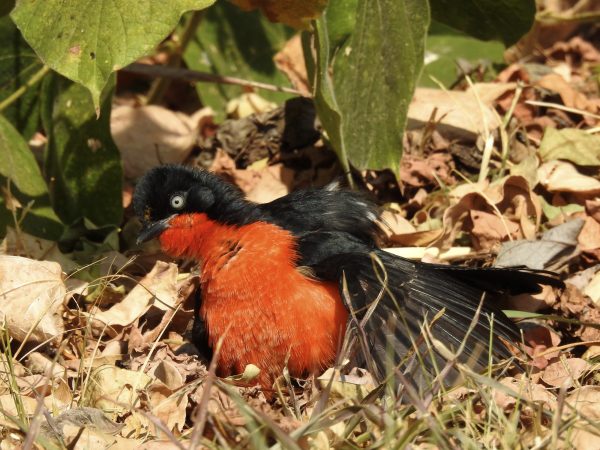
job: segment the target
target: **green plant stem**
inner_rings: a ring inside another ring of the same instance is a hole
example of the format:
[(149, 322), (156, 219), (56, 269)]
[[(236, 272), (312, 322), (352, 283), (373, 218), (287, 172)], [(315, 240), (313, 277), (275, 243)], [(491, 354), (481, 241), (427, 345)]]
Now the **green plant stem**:
[(46, 64), (41, 69), (34, 74), (26, 83), (21, 86), (10, 95), (6, 98), (0, 102), (0, 112), (4, 110), (17, 101), (21, 96), (25, 94), (27, 90), (42, 80), (43, 77), (48, 73), (49, 73), (50, 69)]
[[(203, 11), (195, 11), (186, 22), (179, 39), (179, 43), (173, 48), (169, 54), (166, 65), (170, 67), (180, 67), (181, 65), (183, 55), (189, 43), (195, 34), (198, 27), (202, 20), (203, 15)], [(163, 78), (159, 78), (154, 81), (148, 93), (146, 103), (149, 104), (155, 104), (160, 103), (172, 81), (171, 79)]]

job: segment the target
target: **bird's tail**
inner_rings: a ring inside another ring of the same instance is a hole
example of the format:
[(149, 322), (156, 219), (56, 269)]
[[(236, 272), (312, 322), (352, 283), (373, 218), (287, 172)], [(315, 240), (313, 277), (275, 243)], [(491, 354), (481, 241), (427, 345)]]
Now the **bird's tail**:
[[(559, 286), (563, 283), (550, 273), (510, 268), (484, 269), (471, 269), (414, 262), (380, 251), (368, 255), (356, 253), (344, 255), (329, 263), (340, 270), (341, 288), (353, 319), (351, 327), (356, 345), (362, 352), (376, 378), (383, 380), (392, 370), (404, 385), (408, 379), (421, 391), (428, 389), (433, 380), (452, 360), (466, 364), (475, 370), (482, 371), (491, 363), (514, 356), (504, 342), (520, 343), (520, 330), (499, 308), (494, 301), (500, 292), (518, 293), (539, 291), (539, 284)], [(459, 374), (450, 364), (445, 385)]]

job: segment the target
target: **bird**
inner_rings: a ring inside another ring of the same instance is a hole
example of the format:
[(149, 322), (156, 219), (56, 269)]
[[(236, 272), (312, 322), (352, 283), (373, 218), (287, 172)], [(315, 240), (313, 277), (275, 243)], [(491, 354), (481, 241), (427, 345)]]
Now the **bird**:
[(261, 370), (253, 382), (268, 391), (286, 367), (292, 377), (301, 378), (320, 373), (338, 362), (343, 347), (347, 360), (365, 366), (378, 383), (391, 379), (409, 383), (421, 393), (429, 389), (440, 370), (452, 357), (477, 371), (483, 371), (493, 362), (514, 358), (513, 348), (522, 340), (520, 330), (501, 310), (497, 302), (500, 294), (538, 293), (543, 285), (562, 287), (564, 283), (553, 273), (520, 268), (474, 268), (409, 260), (378, 248), (381, 209), (364, 193), (334, 186), (297, 190), (268, 203), (259, 204), (246, 199), (241, 190), (223, 178), (206, 170), (182, 165), (163, 165), (151, 169), (137, 183), (133, 198), (133, 207), (142, 224), (137, 243), (157, 238), (163, 251), (175, 258), (189, 258), (200, 265), (200, 283), (195, 310), (191, 340), (216, 358), (216, 374), (223, 377), (241, 373), (251, 363)]

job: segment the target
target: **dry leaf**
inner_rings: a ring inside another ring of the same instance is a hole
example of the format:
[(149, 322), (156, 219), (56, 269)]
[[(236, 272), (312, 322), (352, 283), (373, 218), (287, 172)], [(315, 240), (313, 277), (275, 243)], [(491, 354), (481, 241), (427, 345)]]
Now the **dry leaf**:
[(234, 119), (238, 119), (247, 117), (253, 114), (259, 114), (267, 112), (277, 108), (277, 104), (266, 100), (255, 93), (245, 93), (231, 100), (227, 103), (226, 110), (228, 117)]
[(173, 391), (181, 387), (184, 383), (184, 379), (182, 375), (172, 363), (168, 361), (162, 361), (152, 370), (151, 374), (160, 381), (166, 386)]
[(158, 261), (154, 267), (131, 291), (123, 300), (105, 311), (99, 311), (92, 316), (94, 326), (102, 330), (105, 324), (110, 327), (115, 326), (125, 326), (131, 324), (149, 310), (152, 305), (162, 310), (170, 310), (178, 301), (177, 279), (178, 269), (175, 264)]
[(566, 404), (563, 415), (565, 419), (574, 415), (580, 415), (586, 419), (578, 420), (570, 434), (570, 446), (579, 450), (595, 450), (600, 448), (600, 437), (597, 430), (597, 424), (600, 419), (600, 388), (597, 386), (583, 386), (573, 391), (567, 398), (565, 402)]
[(64, 254), (59, 251), (57, 242), (44, 239), (28, 234), (22, 231), (16, 232), (13, 227), (8, 226), (6, 229), (6, 234), (0, 247), (0, 253), (16, 256), (23, 256), (31, 259), (58, 262), (65, 273), (69, 273), (75, 271), (80, 266), (72, 260), (69, 256)]
[(105, 365), (93, 370), (90, 378), (90, 382), (86, 393), (88, 397), (88, 404), (94, 407), (101, 409), (112, 419), (114, 419), (129, 411), (137, 403), (141, 390), (145, 389), (152, 381), (151, 377), (140, 371), (134, 371), (123, 369), (109, 365)]
[(589, 363), (583, 359), (579, 358), (570, 358), (557, 361), (548, 365), (544, 371), (541, 378), (543, 382), (553, 387), (560, 387), (564, 386), (571, 387), (590, 367)]
[(600, 136), (590, 134), (581, 129), (566, 128), (559, 130), (550, 127), (545, 130), (538, 152), (544, 162), (558, 159), (571, 161), (573, 163), (582, 166), (596, 166), (600, 165)]
[(181, 163), (186, 159), (197, 140), (199, 127), (190, 117), (182, 113), (172, 111), (163, 107), (155, 105), (136, 107), (124, 105), (112, 108), (111, 117), (111, 130), (112, 136), (121, 153), (125, 177), (136, 179), (155, 166), (168, 163)]
[(376, 386), (372, 377), (366, 370), (358, 368), (353, 368), (349, 374), (341, 375), (339, 371), (333, 368), (329, 368), (317, 379), (321, 389), (327, 389), (331, 382), (331, 394), (339, 398), (346, 399), (362, 399), (368, 395)]
[(64, 329), (62, 315), (64, 310), (63, 303), (66, 292), (60, 265), (54, 262), (38, 261), (16, 256), (0, 255), (0, 322), (5, 323), (10, 336), (19, 341), (27, 340), (39, 343), (49, 341), (55, 343), (61, 342)]
[(307, 28), (310, 21), (319, 17), (321, 13), (327, 4), (327, 0), (305, 0), (300, 2), (296, 0), (231, 0), (239, 7), (247, 11), (259, 8), (268, 18), (271, 22), (281, 22), (296, 28)]
[(492, 131), (500, 126), (500, 118), (493, 110), (489, 104), (479, 103), (473, 92), (455, 91), (445, 91), (427, 88), (417, 88), (410, 104), (408, 114), (407, 129), (423, 128), (432, 118), (435, 109), (436, 111), (435, 120), (437, 130), (449, 139), (463, 139), (469, 141), (475, 141), (478, 136), (483, 134), (486, 129)]
[[(188, 406), (188, 396), (175, 392), (161, 382), (156, 382), (147, 387), (148, 401), (151, 413), (163, 423), (169, 431), (182, 431), (185, 424), (186, 416), (186, 410)], [(164, 433), (157, 427), (153, 433), (159, 437)]]
[(568, 192), (579, 193), (589, 195), (595, 195), (600, 194), (600, 181), (595, 178), (579, 173), (573, 164), (563, 161), (550, 161), (543, 164), (538, 170), (538, 174), (540, 182), (549, 192)]
[(311, 90), (308, 78), (300, 34), (295, 34), (274, 57), (273, 59), (277, 68), (286, 75), (294, 87), (304, 96), (311, 96)]
[(600, 224), (593, 217), (586, 217), (584, 225), (578, 237), (578, 242), (581, 250), (586, 253), (593, 255), (596, 259), (600, 259)]
[(80, 427), (75, 425), (66, 424), (63, 429), (63, 438), (67, 448), (75, 450), (104, 449), (113, 448), (121, 450), (138, 450), (143, 440), (124, 438), (120, 436), (114, 436), (102, 432), (92, 427)]
[(459, 198), (458, 202), (445, 211), (443, 220), (444, 228), (443, 246), (447, 247), (451, 245), (459, 231), (471, 232), (474, 247), (478, 249), (489, 249), (510, 237), (514, 239), (533, 239), (541, 221), (541, 207), (538, 196), (532, 192), (527, 182), (523, 177), (515, 176), (509, 176), (494, 183), (484, 188), (475, 184), (459, 186), (450, 193), (451, 198)]

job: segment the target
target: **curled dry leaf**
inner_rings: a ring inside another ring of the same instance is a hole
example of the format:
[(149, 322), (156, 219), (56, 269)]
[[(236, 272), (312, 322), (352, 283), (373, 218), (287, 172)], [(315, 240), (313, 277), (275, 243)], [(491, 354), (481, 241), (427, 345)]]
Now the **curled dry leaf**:
[(0, 255), (0, 322), (5, 323), (10, 336), (19, 341), (48, 342), (57, 343), (61, 341), (64, 330), (64, 325), (62, 317), (64, 310), (63, 302), (66, 292), (60, 265), (54, 262), (38, 261), (16, 256)]
[(152, 305), (162, 310), (172, 309), (178, 300), (177, 279), (178, 270), (175, 264), (157, 261), (152, 271), (143, 278), (122, 301), (116, 304), (106, 311), (100, 311), (91, 316), (93, 326), (99, 329), (103, 329), (105, 324), (109, 327), (118, 326), (126, 326), (131, 324), (149, 310)]
[(543, 382), (550, 386), (559, 388), (563, 386), (570, 387), (579, 379), (583, 376), (590, 367), (589, 363), (583, 359), (579, 358), (570, 358), (568, 359), (563, 359), (552, 363), (547, 366), (544, 371), (541, 378)]
[(451, 196), (459, 198), (458, 202), (445, 211), (443, 220), (444, 226), (443, 246), (447, 248), (451, 245), (459, 231), (471, 232), (474, 246), (478, 249), (489, 249), (506, 239), (533, 239), (541, 221), (541, 205), (539, 199), (531, 190), (525, 178), (518, 176), (509, 176), (492, 184), (483, 190), (479, 185), (463, 185), (451, 192)]
[(573, 164), (563, 161), (554, 160), (544, 163), (538, 170), (539, 182), (550, 192), (569, 192), (590, 195), (596, 195), (600, 194), (600, 181), (595, 178), (579, 173)]
[(190, 117), (182, 113), (175, 112), (160, 106), (152, 105), (137, 107), (124, 105), (113, 108), (111, 115), (111, 130), (112, 136), (121, 153), (125, 177), (136, 179), (153, 167), (167, 163), (181, 163), (187, 158), (197, 139), (199, 127)]

